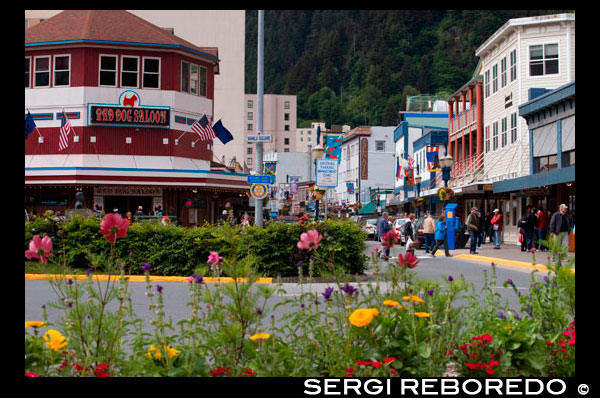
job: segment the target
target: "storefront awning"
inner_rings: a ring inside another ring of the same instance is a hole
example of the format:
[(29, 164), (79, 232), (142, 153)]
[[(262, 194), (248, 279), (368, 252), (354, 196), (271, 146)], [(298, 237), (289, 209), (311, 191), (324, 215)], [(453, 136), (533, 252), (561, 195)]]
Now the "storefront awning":
[(575, 181), (575, 166), (568, 166), (570, 167), (559, 168), (546, 172), (538, 173), (531, 175), (513, 179), (496, 182), (493, 183), (493, 192), (496, 193), (520, 191), (518, 190), (571, 182)]

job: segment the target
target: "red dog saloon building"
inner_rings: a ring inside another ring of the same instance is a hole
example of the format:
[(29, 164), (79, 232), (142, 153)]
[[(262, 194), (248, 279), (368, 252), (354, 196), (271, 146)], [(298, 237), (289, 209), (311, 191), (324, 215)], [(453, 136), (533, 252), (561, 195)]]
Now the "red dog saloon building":
[[(203, 141), (190, 129), (193, 122), (205, 116), (213, 123), (214, 76), (219, 73), (218, 49), (197, 46), (128, 12), (120, 10), (67, 10), (25, 31), (25, 113), (30, 112), (37, 127), (25, 140), (25, 209), (40, 214), (47, 210), (64, 213), (75, 206), (75, 193), (80, 190), (84, 195), (84, 208), (109, 212), (118, 207), (120, 213), (133, 212), (141, 205), (146, 215), (161, 208), (165, 214), (176, 216), (187, 226), (200, 225), (205, 221), (214, 222), (228, 201), (237, 213), (248, 209), (246, 174), (234, 173), (212, 161), (212, 141)], [(58, 149), (63, 111), (72, 127), (65, 148)]]

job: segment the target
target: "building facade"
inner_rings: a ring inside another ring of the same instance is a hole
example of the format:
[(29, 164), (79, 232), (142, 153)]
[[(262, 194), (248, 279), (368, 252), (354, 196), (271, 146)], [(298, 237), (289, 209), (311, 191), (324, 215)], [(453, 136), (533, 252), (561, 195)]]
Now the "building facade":
[(309, 151), (311, 147), (316, 147), (316, 138), (317, 128), (320, 128), (320, 131), (324, 132), (326, 129), (324, 122), (312, 122), (310, 128), (296, 128), (296, 151), (300, 152), (304, 152)]
[[(262, 134), (271, 136), (271, 142), (263, 143), (263, 152), (273, 151), (278, 152), (296, 152), (297, 101), (296, 95), (285, 95), (263, 94), (263, 129)], [(255, 170), (256, 164), (256, 149), (254, 143), (247, 143), (247, 136), (256, 135), (258, 132), (257, 127), (258, 107), (256, 94), (246, 94), (244, 98), (245, 120), (245, 162), (247, 167), (251, 170)]]
[[(49, 209), (63, 213), (75, 204), (75, 193), (80, 190), (84, 195), (84, 206), (100, 213), (118, 208), (120, 213), (133, 212), (141, 205), (147, 215), (160, 207), (164, 213), (180, 219), (184, 225), (192, 226), (215, 221), (217, 214), (229, 200), (240, 211), (248, 206), (246, 175), (229, 172), (213, 163), (213, 141), (201, 141), (189, 126), (204, 115), (213, 122), (214, 108), (214, 76), (219, 73), (219, 53), (215, 47), (199, 47), (126, 11), (118, 10), (67, 10), (25, 30), (25, 109), (32, 114), (37, 127), (25, 141), (25, 192), (26, 210), (40, 214)], [(63, 112), (72, 126), (65, 149), (58, 148)]]
[[(530, 174), (530, 146), (527, 123), (524, 118), (519, 116), (519, 106), (529, 101), (529, 90), (533, 88), (555, 89), (575, 79), (575, 14), (558, 14), (533, 17), (510, 19), (476, 50), (476, 54), (480, 59), (483, 78), (483, 90), (484, 106), (483, 113), (484, 133), (483, 140), (484, 164), (483, 181), (491, 183), (523, 177)], [(522, 192), (493, 192), (500, 195), (491, 202), (484, 202), (485, 210), (493, 210), (496, 206), (503, 211), (505, 224), (504, 239), (508, 242), (516, 242), (518, 238), (517, 223), (526, 205), (531, 203), (531, 198)], [(473, 206), (474, 202), (466, 206)]]

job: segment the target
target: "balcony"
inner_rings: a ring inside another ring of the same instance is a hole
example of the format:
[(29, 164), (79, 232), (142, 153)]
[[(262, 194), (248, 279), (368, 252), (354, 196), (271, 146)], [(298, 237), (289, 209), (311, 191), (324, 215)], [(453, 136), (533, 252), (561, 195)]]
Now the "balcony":
[(455, 161), (452, 167), (450, 176), (453, 182), (452, 186), (461, 186), (478, 180), (483, 174), (483, 163), (484, 153), (478, 156), (472, 156), (463, 160)]
[(458, 117), (454, 117), (451, 122), (451, 136), (468, 126), (476, 122), (477, 118), (477, 107), (473, 107), (459, 114)]

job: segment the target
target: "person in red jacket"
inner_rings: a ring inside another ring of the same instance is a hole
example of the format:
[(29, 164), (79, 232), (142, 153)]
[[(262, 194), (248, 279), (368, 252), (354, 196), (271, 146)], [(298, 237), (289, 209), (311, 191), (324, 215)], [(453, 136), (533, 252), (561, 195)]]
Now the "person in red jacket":
[(500, 249), (500, 237), (503, 225), (503, 217), (499, 209), (494, 209), (494, 215), (491, 220), (491, 224), (494, 241), (495, 246), (494, 249)]
[(536, 228), (537, 236), (538, 238), (536, 244), (536, 249), (540, 251), (545, 251), (548, 249), (540, 242), (546, 239), (549, 225), (549, 221), (548, 219), (547, 212), (540, 207), (539, 212), (538, 210), (537, 215), (538, 222)]

